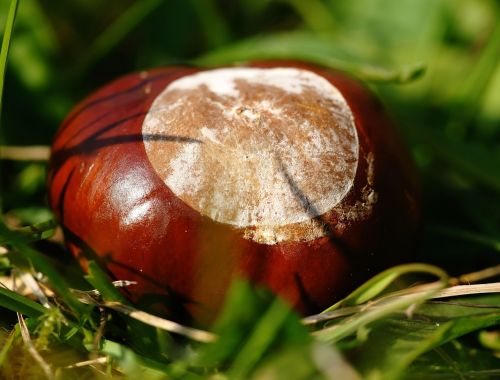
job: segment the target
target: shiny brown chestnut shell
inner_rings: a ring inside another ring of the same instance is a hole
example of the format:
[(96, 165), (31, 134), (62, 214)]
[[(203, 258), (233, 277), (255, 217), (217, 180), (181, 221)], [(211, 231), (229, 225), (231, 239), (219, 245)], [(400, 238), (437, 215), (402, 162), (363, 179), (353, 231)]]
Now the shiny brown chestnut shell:
[[(53, 144), (49, 176), (50, 205), (63, 226), (67, 246), (85, 268), (88, 259), (97, 260), (113, 278), (136, 281), (127, 291), (130, 298), (149, 309), (185, 321), (188, 317), (201, 324), (209, 323), (217, 314), (232, 279), (240, 276), (267, 287), (287, 300), (302, 314), (320, 312), (379, 270), (406, 260), (414, 249), (420, 207), (416, 175), (408, 153), (390, 124), (380, 104), (371, 93), (356, 81), (343, 74), (301, 62), (263, 62), (250, 65), (234, 78), (229, 70), (218, 76), (199, 69), (183, 67), (166, 67), (129, 75), (110, 83), (88, 97), (71, 112), (58, 131)], [(343, 123), (341, 116), (324, 109), (333, 105), (328, 86), (333, 86), (350, 113), (340, 140), (317, 153), (310, 141), (318, 128), (322, 141)], [(280, 182), (274, 186), (254, 183), (261, 177), (259, 164), (272, 171), (265, 180)], [(285, 81), (289, 73), (301, 76), (303, 87), (298, 90)], [(233, 81), (228, 91), (238, 90), (246, 105), (239, 104), (233, 93), (224, 93), (228, 74)], [(305, 143), (312, 147), (317, 162), (312, 166)], [(274, 118), (276, 103), (287, 119)], [(298, 127), (292, 120), (300, 120), (306, 132), (294, 132)], [(276, 191), (285, 197), (296, 197), (296, 202), (291, 198), (280, 204)], [(289, 173), (286, 165), (292, 161), (299, 164)], [(345, 162), (339, 166), (331, 162), (337, 156)], [(335, 152), (342, 139), (351, 141)], [(272, 202), (277, 202), (271, 212), (266, 207)], [(189, 155), (189, 149), (196, 149), (197, 155)], [(196, 166), (188, 160), (203, 160)], [(216, 196), (223, 198), (217, 202), (210, 199)], [(268, 156), (261, 151), (275, 152)]]

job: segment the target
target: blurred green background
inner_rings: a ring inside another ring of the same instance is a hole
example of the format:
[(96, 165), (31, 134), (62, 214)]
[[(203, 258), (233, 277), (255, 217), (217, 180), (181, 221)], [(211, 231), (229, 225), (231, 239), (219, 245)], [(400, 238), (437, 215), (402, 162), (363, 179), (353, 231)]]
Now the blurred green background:
[[(435, 262), (454, 274), (500, 263), (500, 0), (136, 0), (21, 0), (13, 37), (6, 78), (2, 132), (4, 145), (49, 145), (56, 130), (69, 109), (84, 96), (101, 85), (125, 73), (161, 65), (180, 64), (218, 65), (255, 59), (290, 58), (303, 59), (347, 71), (365, 81), (379, 95), (411, 148), (421, 172), (424, 198), (424, 219), (422, 241), (417, 260)], [(19, 225), (39, 222), (50, 218), (45, 199), (45, 163), (3, 160), (2, 193), (4, 209), (11, 223)], [(0, 4), (0, 26), (4, 27), (10, 1), (2, 0)]]

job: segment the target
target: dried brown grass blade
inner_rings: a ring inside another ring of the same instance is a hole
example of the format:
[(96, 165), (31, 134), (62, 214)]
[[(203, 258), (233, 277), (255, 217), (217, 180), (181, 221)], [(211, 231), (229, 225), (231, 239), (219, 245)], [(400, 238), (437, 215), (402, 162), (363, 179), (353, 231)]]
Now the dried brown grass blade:
[(93, 366), (99, 364), (107, 364), (109, 361), (109, 359), (106, 355), (105, 357), (101, 357), (90, 360), (80, 362), (64, 367), (64, 368), (68, 369), (85, 367), (86, 366)]
[(35, 347), (31, 339), (28, 328), (22, 315), (17, 313), (18, 320), (20, 328), (21, 335), (23, 340), (27, 347), (28, 351), (33, 358), (41, 368), (46, 378), (50, 380), (55, 380), (56, 378), (50, 366), (43, 358)]
[(500, 265), (492, 267), (462, 275), (457, 278), (450, 279), (450, 283), (453, 285), (464, 284), (469, 284), (485, 280), (486, 279), (495, 277), (500, 276)]
[(433, 299), (463, 296), (479, 294), (496, 293), (500, 293), (500, 282), (494, 282), (496, 283), (491, 283), (468, 285), (457, 285), (443, 289), (437, 292), (432, 298)]
[[(217, 339), (216, 335), (206, 331), (185, 326), (175, 322), (162, 318), (156, 316), (127, 305), (117, 302), (102, 302), (100, 299), (100, 294), (98, 290), (83, 291), (71, 289), (72, 291), (82, 303), (91, 304), (101, 307), (114, 310), (129, 316), (146, 324), (174, 333), (190, 338), (190, 339), (204, 343), (209, 343), (213, 342)], [(122, 287), (134, 284), (134, 282), (121, 280), (113, 282), (114, 287)]]
[(120, 312), (151, 326), (155, 327), (174, 333), (185, 336), (193, 340), (205, 343), (209, 343), (213, 342), (217, 339), (216, 335), (206, 331), (184, 326), (178, 323), (152, 315), (134, 308), (130, 306), (122, 304), (118, 302), (103, 302), (101, 306)]
[[(361, 312), (381, 306), (386, 300), (398, 297), (406, 297), (410, 295), (427, 292), (428, 290), (424, 288), (427, 285), (420, 285), (414, 287), (391, 293), (385, 296), (358, 306), (341, 308), (330, 312), (312, 315), (302, 319), (302, 323), (306, 325), (311, 325), (329, 320), (345, 317)], [(439, 290), (434, 294), (429, 296), (429, 300), (455, 297), (482, 294), (500, 293), (500, 281), (494, 283), (463, 285), (458, 285), (452, 286)]]
[(0, 158), (5, 160), (24, 161), (48, 161), (50, 156), (50, 146), (0, 146)]

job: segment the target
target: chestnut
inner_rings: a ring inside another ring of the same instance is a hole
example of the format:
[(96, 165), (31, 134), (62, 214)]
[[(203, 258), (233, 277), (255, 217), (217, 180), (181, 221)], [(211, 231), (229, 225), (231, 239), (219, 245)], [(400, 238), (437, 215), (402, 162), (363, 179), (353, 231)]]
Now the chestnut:
[(216, 316), (232, 278), (240, 277), (267, 287), (288, 301), (301, 313), (320, 312), (379, 270), (407, 259), (413, 248), (419, 220), (419, 195), (416, 174), (409, 155), (376, 98), (362, 85), (345, 74), (301, 62), (278, 61), (202, 70), (188, 67), (165, 67), (128, 75), (101, 88), (78, 105), (62, 124), (53, 143), (49, 176), (49, 202), (63, 228), (67, 246), (84, 267), (88, 259), (98, 260), (112, 278), (137, 281), (137, 285), (126, 291), (132, 300), (176, 319), (191, 318), (200, 325), (208, 323)]

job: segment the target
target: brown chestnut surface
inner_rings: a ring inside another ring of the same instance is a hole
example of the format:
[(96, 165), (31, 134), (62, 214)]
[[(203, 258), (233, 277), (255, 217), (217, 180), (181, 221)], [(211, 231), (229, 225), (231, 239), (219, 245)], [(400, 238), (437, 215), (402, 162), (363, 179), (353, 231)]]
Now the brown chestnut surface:
[(126, 291), (130, 298), (148, 308), (177, 319), (193, 318), (195, 322), (206, 324), (216, 316), (232, 278), (241, 277), (266, 286), (283, 297), (303, 314), (320, 312), (379, 270), (407, 259), (413, 248), (419, 217), (419, 198), (414, 169), (408, 154), (374, 96), (356, 81), (341, 73), (300, 62), (260, 62), (241, 67), (204, 70), (184, 67), (165, 67), (128, 75), (105, 86), (80, 103), (63, 122), (53, 144), (49, 178), (50, 203), (63, 227), (67, 245), (84, 267), (88, 259), (97, 260), (113, 278), (138, 281)]

